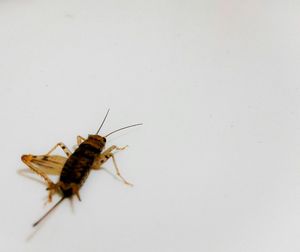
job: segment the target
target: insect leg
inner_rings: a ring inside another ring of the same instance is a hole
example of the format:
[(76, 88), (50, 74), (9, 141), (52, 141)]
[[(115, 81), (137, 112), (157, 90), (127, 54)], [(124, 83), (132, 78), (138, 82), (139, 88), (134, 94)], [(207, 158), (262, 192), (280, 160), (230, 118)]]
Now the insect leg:
[(134, 185), (125, 180), (123, 176), (121, 174), (119, 170), (115, 159), (114, 154), (111, 153), (110, 155), (111, 155), (114, 165), (116, 172), (117, 175), (121, 178), (123, 182), (127, 185), (133, 186)]
[(49, 155), (51, 156), (43, 155), (23, 155), (21, 158), (24, 163), (34, 172), (39, 175), (46, 181), (47, 185), (47, 190), (49, 190), (48, 201), (50, 203), (52, 199), (52, 195), (57, 192), (58, 192), (58, 188), (48, 176), (47, 174), (54, 175), (58, 175), (60, 174), (65, 162), (66, 162), (67, 158), (61, 156), (55, 155)]
[(47, 153), (46, 154), (47, 156), (51, 154), (49, 153), (52, 153), (57, 147), (61, 147), (63, 151), (64, 151), (68, 158), (71, 154), (72, 154), (70, 150), (68, 149), (64, 143), (61, 142), (57, 144)]
[(33, 159), (37, 157), (38, 156), (27, 155), (23, 155), (21, 158), (24, 163), (34, 172), (39, 175), (46, 181), (48, 185), (53, 184), (52, 180), (48, 177), (46, 173), (37, 167), (36, 167), (32, 161)]
[(133, 185), (127, 181), (126, 180), (121, 174), (117, 165), (113, 152), (113, 150), (123, 150), (128, 146), (122, 147), (118, 147), (114, 145), (113, 145), (101, 154), (96, 161), (95, 165), (93, 165), (93, 169), (98, 170), (96, 169), (100, 169), (102, 164), (108, 160), (110, 158), (112, 158), (113, 162), (116, 172), (117, 176), (127, 185)]
[(87, 140), (86, 139), (79, 135), (78, 137), (77, 135), (77, 145), (80, 145), (83, 141)]
[(97, 170), (101, 169), (101, 165), (107, 161), (111, 156), (110, 153), (112, 153), (112, 151), (117, 150), (123, 150), (128, 146), (122, 147), (118, 147), (114, 145), (110, 147), (98, 156), (95, 162), (92, 167), (92, 169)]
[[(35, 169), (36, 169), (45, 173), (49, 175), (60, 175), (62, 169), (65, 162), (66, 162), (67, 158), (57, 155), (23, 155), (22, 158), (23, 162), (25, 160), (35, 167)], [(27, 164), (26, 161), (25, 164)]]
[(49, 185), (48, 186), (46, 189), (48, 192), (49, 190), (48, 197), (48, 202), (50, 203), (52, 201), (52, 197), (54, 194), (59, 192), (60, 190), (61, 182), (57, 182), (59, 183), (54, 184), (56, 183), (53, 183)]

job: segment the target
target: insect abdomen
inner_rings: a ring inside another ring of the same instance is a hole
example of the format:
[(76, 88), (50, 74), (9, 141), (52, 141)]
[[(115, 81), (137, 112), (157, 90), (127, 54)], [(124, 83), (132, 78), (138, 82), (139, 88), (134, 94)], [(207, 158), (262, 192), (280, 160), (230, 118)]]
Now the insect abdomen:
[(88, 144), (82, 143), (75, 151), (67, 160), (62, 170), (60, 177), (60, 181), (63, 185), (62, 190), (66, 197), (73, 195), (72, 191), (70, 187), (73, 184), (80, 186), (83, 184), (89, 173), (96, 157), (101, 153), (98, 149)]

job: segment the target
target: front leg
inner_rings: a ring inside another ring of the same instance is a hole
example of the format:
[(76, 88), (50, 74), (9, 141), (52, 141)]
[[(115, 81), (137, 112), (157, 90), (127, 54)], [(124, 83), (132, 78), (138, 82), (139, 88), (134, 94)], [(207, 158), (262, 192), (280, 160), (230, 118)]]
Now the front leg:
[(127, 185), (134, 186), (126, 180), (121, 174), (118, 167), (113, 153), (111, 153), (115, 150), (123, 150), (128, 146), (122, 147), (118, 147), (114, 145), (113, 145), (101, 154), (97, 159), (93, 165), (92, 169), (93, 169), (97, 170), (101, 168), (101, 165), (106, 162), (109, 158), (112, 158), (115, 170), (116, 170), (116, 175)]
[(86, 139), (79, 135), (77, 137), (77, 143), (78, 147), (82, 142), (84, 142)]

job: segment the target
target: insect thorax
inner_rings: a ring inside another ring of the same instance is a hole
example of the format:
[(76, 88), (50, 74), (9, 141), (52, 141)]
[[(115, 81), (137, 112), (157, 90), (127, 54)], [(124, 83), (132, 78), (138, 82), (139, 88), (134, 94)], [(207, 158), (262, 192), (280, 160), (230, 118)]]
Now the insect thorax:
[(89, 134), (88, 139), (87, 139), (82, 143), (90, 145), (99, 150), (102, 151), (104, 147), (106, 142), (106, 138), (99, 135), (90, 135)]

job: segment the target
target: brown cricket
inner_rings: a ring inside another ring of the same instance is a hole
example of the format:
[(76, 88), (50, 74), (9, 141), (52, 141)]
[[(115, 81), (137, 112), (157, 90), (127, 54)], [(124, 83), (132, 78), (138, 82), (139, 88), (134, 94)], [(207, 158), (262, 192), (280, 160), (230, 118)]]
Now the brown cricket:
[[(70, 198), (75, 194), (80, 201), (79, 190), (87, 178), (91, 170), (96, 170), (100, 169), (102, 164), (110, 158), (112, 158), (116, 173), (126, 185), (132, 185), (122, 177), (117, 166), (113, 151), (116, 150), (123, 150), (128, 146), (122, 147), (118, 147), (114, 145), (103, 151), (106, 143), (106, 138), (110, 135), (118, 131), (132, 127), (142, 125), (141, 123), (128, 126), (115, 130), (104, 136), (97, 135), (98, 134), (106, 119), (109, 112), (108, 110), (99, 128), (95, 134), (91, 135), (86, 139), (80, 136), (77, 137), (78, 148), (73, 153), (62, 143), (56, 144), (47, 154), (38, 156), (32, 155), (23, 155), (21, 158), (24, 163), (34, 172), (41, 176), (46, 182), (48, 186), (47, 189), (49, 191), (48, 198), (48, 202), (51, 202), (52, 196), (56, 193), (62, 195), (61, 199), (44, 215), (36, 222), (32, 226), (37, 225), (66, 198)], [(50, 155), (59, 145), (65, 153), (68, 158), (56, 155)], [(59, 175), (59, 181), (55, 184), (49, 177), (50, 174)]]

